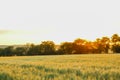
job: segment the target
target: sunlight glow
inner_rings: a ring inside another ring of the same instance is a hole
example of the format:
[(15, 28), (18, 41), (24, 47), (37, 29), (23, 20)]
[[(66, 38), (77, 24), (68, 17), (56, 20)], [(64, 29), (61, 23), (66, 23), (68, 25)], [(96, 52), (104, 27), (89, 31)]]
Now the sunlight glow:
[(37, 0), (35, 1), (31, 0), (27, 1), (28, 0), (20, 1), (16, 1), (12, 0), (12, 1), (7, 0), (9, 4), (8, 4), (3, 0), (2, 2), (0, 1), (1, 12), (0, 15), (0, 45), (5, 44), (23, 44), (31, 42), (32, 43), (38, 44), (42, 41), (47, 40), (51, 40), (58, 44), (65, 41), (72, 41), (76, 39), (77, 38), (81, 38), (89, 40), (94, 40), (101, 37), (106, 36), (110, 37), (111, 36), (115, 33), (119, 34), (120, 30), (120, 13), (119, 9), (120, 5), (119, 4), (119, 0), (115, 2), (110, 0), (109, 1), (105, 0), (98, 1), (94, 0), (88, 1), (90, 0), (84, 1), (78, 1), (80, 0), (74, 1), (66, 1), (62, 0), (58, 1), (52, 0), (53, 1), (46, 0), (48, 1), (41, 1)]

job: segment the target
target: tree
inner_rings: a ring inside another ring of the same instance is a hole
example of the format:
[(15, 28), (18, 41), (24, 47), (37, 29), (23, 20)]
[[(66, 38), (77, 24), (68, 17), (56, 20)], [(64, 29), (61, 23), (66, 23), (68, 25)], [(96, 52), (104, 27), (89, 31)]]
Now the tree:
[(87, 53), (96, 53), (96, 49), (97, 49), (95, 44), (93, 43), (95, 42), (88, 41), (87, 43), (86, 41), (85, 48), (86, 48), (85, 51)]
[(24, 45), (25, 51), (25, 55), (29, 55), (29, 53), (28, 53), (30, 48), (32, 44), (33, 43), (28, 43)]
[(3, 56), (3, 50), (4, 49), (0, 48), (0, 56)]
[(36, 45), (32, 44), (31, 45), (28, 51), (27, 55), (39, 55), (40, 53), (40, 45)]
[(57, 54), (74, 54), (74, 52), (73, 43), (71, 42), (65, 42), (61, 44), (57, 52), (59, 53)]
[(101, 39), (99, 38), (96, 39), (95, 44), (97, 48), (96, 52), (99, 53), (103, 53), (101, 52), (108, 53), (110, 40), (108, 37), (102, 37)]
[(113, 45), (112, 50), (116, 53), (120, 53), (120, 45), (116, 44), (117, 45)]
[(83, 39), (77, 38), (79, 39), (74, 40), (74, 43), (78, 45), (85, 45), (85, 44), (87, 41)]
[(120, 38), (118, 34), (113, 34), (111, 38), (113, 43), (115, 44), (117, 44), (115, 43), (120, 41)]
[(81, 38), (77, 39), (73, 42), (74, 48), (74, 54), (82, 54), (86, 53), (86, 46), (85, 46), (87, 41), (83, 39), (79, 39)]
[(110, 40), (108, 37), (102, 37), (101, 42), (103, 49), (102, 47), (103, 50), (102, 51), (106, 53), (108, 53), (109, 46)]
[(25, 52), (25, 50), (26, 52), (25, 47), (17, 47), (14, 52), (15, 52), (15, 55), (18, 56), (22, 56), (26, 55)]
[(40, 52), (42, 55), (46, 55), (55, 54), (55, 45), (53, 41), (43, 41), (40, 45)]
[(14, 47), (13, 46), (9, 46), (5, 48), (5, 50), (4, 48), (2, 52), (3, 56), (13, 56), (14, 54)]
[(113, 52), (118, 53), (120, 53), (120, 36), (117, 34), (113, 34), (112, 38), (111, 36), (112, 44), (112, 48)]

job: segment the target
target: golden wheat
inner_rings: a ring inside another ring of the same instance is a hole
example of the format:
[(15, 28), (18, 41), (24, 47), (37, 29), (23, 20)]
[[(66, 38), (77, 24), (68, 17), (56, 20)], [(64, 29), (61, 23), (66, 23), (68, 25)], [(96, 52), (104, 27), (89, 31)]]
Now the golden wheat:
[(88, 55), (62, 55), (56, 56), (58, 55), (48, 56), (35, 56), (11, 57), (0, 57), (0, 80), (119, 80), (120, 78), (120, 55), (118, 54), (90, 54)]

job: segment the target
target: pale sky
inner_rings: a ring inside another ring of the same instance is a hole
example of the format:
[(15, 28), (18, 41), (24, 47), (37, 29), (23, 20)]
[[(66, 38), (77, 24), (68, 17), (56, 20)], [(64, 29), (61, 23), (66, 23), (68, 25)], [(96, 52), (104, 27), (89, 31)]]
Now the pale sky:
[(76, 39), (77, 38), (81, 38), (89, 40), (94, 40), (99, 37), (106, 36), (111, 36), (115, 33), (119, 34), (120, 32), (120, 0), (1, 0), (0, 3), (0, 45), (7, 44), (18, 44), (33, 43), (37, 44), (43, 41), (47, 40), (51, 40), (58, 44), (65, 41), (72, 41)]

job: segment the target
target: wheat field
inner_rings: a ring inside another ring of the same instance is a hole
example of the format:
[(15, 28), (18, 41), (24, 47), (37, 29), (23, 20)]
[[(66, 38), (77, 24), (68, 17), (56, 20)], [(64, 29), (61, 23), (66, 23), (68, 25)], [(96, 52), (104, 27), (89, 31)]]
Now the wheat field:
[(83, 55), (61, 55), (43, 56), (19, 56), (9, 57), (0, 57), (0, 80), (120, 80), (120, 54), (89, 54), (85, 55), (85, 54)]

